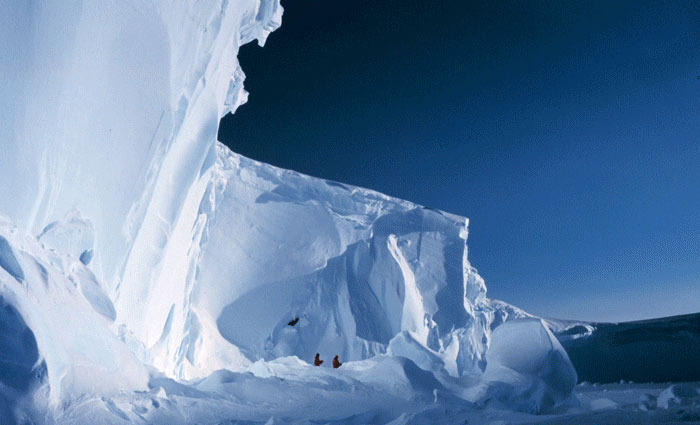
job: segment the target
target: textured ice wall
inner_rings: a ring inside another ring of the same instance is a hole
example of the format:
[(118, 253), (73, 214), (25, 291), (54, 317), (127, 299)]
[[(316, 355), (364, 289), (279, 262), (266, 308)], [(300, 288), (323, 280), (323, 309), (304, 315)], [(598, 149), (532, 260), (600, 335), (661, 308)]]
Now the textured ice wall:
[(4, 118), (0, 130), (0, 213), (9, 217), (23, 232), (38, 234), (44, 226), (76, 208), (93, 220), (96, 232), (95, 271), (115, 288), (122, 282), (132, 291), (130, 278), (141, 279), (146, 272), (128, 261), (136, 255), (144, 268), (156, 269), (155, 259), (164, 249), (187, 192), (197, 175), (208, 151), (215, 139), (219, 118), (246, 100), (241, 84), (244, 77), (236, 58), (239, 45), (257, 38), (262, 45), (268, 33), (279, 25), (282, 11), (276, 0), (142, 1), (79, 1), (44, 2), (1, 0), (0, 41), (2, 76), (0, 80), (0, 112)]
[[(38, 239), (21, 231), (11, 223), (0, 217), (0, 304), (6, 317), (0, 317), (0, 345), (10, 349), (1, 350), (6, 370), (0, 370), (0, 400), (8, 394), (7, 385), (12, 384), (22, 392), (10, 391), (13, 396), (10, 407), (45, 404), (49, 399), (54, 402), (78, 398), (83, 394), (113, 394), (125, 390), (147, 390), (148, 369), (114, 331), (115, 312), (111, 301), (93, 272), (72, 253), (74, 248), (82, 248), (83, 252), (91, 248), (92, 229), (89, 222), (72, 217), (55, 223)], [(20, 323), (21, 338), (13, 336), (8, 327), (18, 329), (12, 322)], [(21, 399), (25, 397), (34, 398), (33, 404)], [(39, 390), (45, 383), (47, 391)]]
[[(245, 368), (251, 361), (294, 355), (309, 361), (317, 351), (326, 359), (338, 354), (345, 360), (358, 360), (386, 352), (392, 339), (411, 340), (441, 359), (450, 374), (459, 375), (481, 372), (485, 365), (484, 357), (491, 328), (511, 316), (523, 316), (517, 309), (487, 300), (484, 282), (467, 260), (467, 219), (363, 189), (315, 178), (263, 164), (238, 155), (219, 144), (210, 153), (211, 165), (189, 195), (174, 236), (191, 249), (166, 252), (163, 271), (151, 289), (147, 319), (132, 327), (149, 348), (153, 364), (177, 376), (193, 378), (220, 368)], [(299, 317), (294, 327), (287, 323)]]
[[(180, 216), (215, 139), (219, 118), (245, 101), (244, 75), (235, 59), (240, 45), (256, 39), (261, 44), (280, 23), (282, 9), (276, 0), (139, 1), (92, 1), (70, 0), (54, 2), (0, 0), (0, 115), (0, 216), (6, 217), (0, 242), (0, 294), (34, 333), (38, 349), (46, 363), (52, 396), (96, 390), (80, 380), (90, 376), (119, 388), (143, 388), (146, 376), (125, 371), (144, 367), (130, 355), (148, 362), (148, 349), (138, 337), (152, 300), (161, 297), (150, 290), (162, 272), (164, 254), (189, 250), (191, 245), (174, 237)], [(123, 380), (111, 378), (114, 368), (125, 376)]]
[[(214, 144), (219, 118), (245, 101), (243, 77), (236, 58), (239, 45), (257, 38), (260, 43), (280, 22), (282, 9), (275, 0), (156, 2), (148, 1), (32, 3), (3, 1), (0, 30), (3, 76), (0, 82), (0, 112), (8, 118), (0, 130), (0, 214), (9, 217), (18, 246), (24, 246), (44, 269), (54, 268), (62, 284), (72, 284), (81, 296), (65, 300), (90, 306), (100, 320), (75, 319), (85, 334), (110, 329), (141, 362), (153, 365), (171, 377), (200, 378), (219, 368), (241, 369), (258, 359), (294, 355), (307, 359), (316, 351), (353, 360), (385, 352), (394, 340), (393, 349), (415, 344), (440, 359), (453, 376), (482, 371), (490, 330), (511, 312), (486, 300), (484, 283), (466, 259), (467, 220), (370, 191), (312, 178), (250, 161)], [(63, 347), (50, 345), (49, 330), (52, 317), (32, 308), (32, 298), (20, 293), (24, 277), (8, 256), (1, 290), (31, 328), (45, 326), (45, 332), (35, 331), (39, 351), (45, 354), (52, 388), (80, 376), (66, 372), (82, 341), (66, 337)], [(112, 337), (103, 336), (93, 354), (111, 350)], [(295, 316), (300, 319), (295, 328), (286, 325)]]

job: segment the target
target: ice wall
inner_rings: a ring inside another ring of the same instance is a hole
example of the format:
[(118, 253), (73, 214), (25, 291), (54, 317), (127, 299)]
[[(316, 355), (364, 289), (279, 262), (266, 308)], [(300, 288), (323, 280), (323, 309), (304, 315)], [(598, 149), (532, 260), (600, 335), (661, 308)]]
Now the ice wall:
[[(174, 235), (191, 249), (166, 252), (162, 272), (151, 288), (144, 320), (134, 320), (130, 327), (151, 349), (152, 360), (161, 368), (192, 379), (222, 367), (243, 368), (251, 361), (293, 355), (309, 360), (317, 351), (328, 357), (338, 354), (346, 360), (358, 360), (385, 352), (392, 338), (403, 332), (441, 357), (453, 375), (480, 371), (495, 308), (485, 299), (486, 285), (466, 259), (467, 219), (363, 189), (314, 178), (253, 161), (235, 154), (219, 144), (211, 152), (212, 163), (189, 196)], [(299, 317), (296, 326), (287, 323)]]
[(487, 300), (485, 284), (467, 260), (467, 219), (366, 190), (286, 171), (241, 157), (215, 142), (219, 118), (244, 102), (243, 75), (236, 58), (240, 44), (256, 39), (262, 44), (269, 32), (279, 26), (282, 10), (276, 0), (154, 2), (150, 1), (69, 1), (58, 3), (1, 1), (0, 48), (3, 77), (0, 81), (0, 112), (5, 118), (0, 133), (0, 217), (0, 269), (0, 299), (11, 308), (18, 327), (32, 332), (54, 402), (88, 393), (144, 389), (153, 372), (177, 378), (202, 378), (219, 369), (244, 370), (254, 361), (294, 355), (308, 361), (318, 351), (327, 359), (338, 353), (347, 362), (386, 353), (397, 353), (456, 377), (484, 372), (491, 329), (507, 319), (524, 315), (516, 309)]
[[(151, 287), (161, 274), (164, 252), (187, 252), (191, 245), (176, 238), (178, 220), (215, 139), (219, 118), (245, 101), (247, 95), (241, 86), (244, 78), (236, 57), (240, 45), (256, 39), (261, 44), (280, 23), (282, 10), (276, 0), (140, 1), (71, 1), (53, 2), (0, 0), (0, 115), (0, 215), (14, 236), (3, 235), (0, 293), (35, 333), (38, 350), (46, 361), (53, 396), (82, 377), (68, 371), (119, 366), (120, 362), (109, 363), (109, 352), (120, 353), (112, 344), (116, 334), (140, 361), (148, 361), (148, 347), (130, 330), (147, 317)], [(94, 339), (56, 338), (50, 331), (62, 321), (81, 323), (65, 335), (96, 335)], [(71, 230), (72, 216), (89, 224), (89, 242)], [(38, 300), (53, 300), (53, 309), (42, 311)], [(26, 263), (39, 271), (26, 280)], [(77, 257), (74, 251), (87, 243), (91, 246)], [(59, 292), (40, 293), (43, 285)], [(78, 292), (79, 296), (63, 296), (61, 291)], [(84, 308), (102, 318), (93, 321)], [(28, 260), (16, 253), (27, 251)]]
[(95, 271), (116, 290), (122, 281), (132, 291), (128, 276), (140, 279), (145, 272), (129, 264), (130, 254), (135, 248), (144, 268), (155, 268), (154, 260), (164, 249), (186, 193), (197, 176), (205, 156), (215, 139), (219, 118), (246, 100), (241, 84), (244, 77), (236, 58), (239, 45), (257, 38), (262, 45), (268, 33), (279, 25), (282, 11), (276, 0), (223, 0), (170, 2), (160, 1), (79, 1), (44, 2), (1, 0), (0, 41), (2, 76), (0, 80), (0, 113), (4, 118), (0, 130), (0, 213), (9, 217), (24, 232), (37, 235), (44, 227), (76, 207), (93, 220), (96, 232)]
[[(220, 367), (241, 368), (258, 359), (292, 355), (307, 358), (318, 350), (352, 360), (383, 353), (399, 332), (442, 357), (453, 375), (481, 369), (494, 309), (485, 300), (485, 286), (466, 258), (467, 220), (361, 189), (303, 176), (248, 160), (214, 145), (219, 118), (245, 101), (242, 72), (236, 58), (239, 45), (257, 38), (260, 44), (280, 22), (282, 8), (273, 0), (185, 2), (94, 2), (73, 0), (61, 3), (3, 2), (2, 50), (6, 55), (0, 111), (10, 118), (1, 129), (2, 147), (0, 188), (0, 214), (7, 216), (21, 234), (38, 237), (45, 248), (55, 250), (87, 265), (109, 302), (87, 289), (87, 299), (99, 314), (106, 315), (143, 361), (177, 377), (200, 377)], [(69, 229), (73, 220), (90, 222), (90, 250), (82, 250), (82, 242), (63, 240), (51, 223), (60, 221)], [(287, 321), (300, 317), (297, 327), (287, 327)]]

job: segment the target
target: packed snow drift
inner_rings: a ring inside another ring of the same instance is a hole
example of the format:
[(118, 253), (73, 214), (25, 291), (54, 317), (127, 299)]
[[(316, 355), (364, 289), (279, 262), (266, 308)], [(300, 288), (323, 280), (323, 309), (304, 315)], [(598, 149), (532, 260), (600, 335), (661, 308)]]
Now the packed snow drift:
[[(0, 86), (0, 195), (0, 418), (2, 423), (390, 423), (464, 422), (465, 418), (532, 420), (530, 415), (556, 412), (580, 406), (572, 391), (578, 379), (566, 353), (545, 323), (507, 304), (487, 299), (485, 283), (467, 260), (468, 219), (366, 190), (283, 170), (239, 156), (215, 141), (220, 117), (246, 102), (242, 73), (236, 57), (240, 45), (256, 39), (260, 45), (281, 22), (282, 8), (276, 0), (146, 1), (68, 2), (57, 3), (2, 1), (0, 49), (4, 68)], [(659, 400), (687, 399), (692, 392), (681, 389)], [(311, 365), (315, 352), (326, 361), (320, 368)], [(337, 354), (344, 365), (330, 369), (331, 359)]]

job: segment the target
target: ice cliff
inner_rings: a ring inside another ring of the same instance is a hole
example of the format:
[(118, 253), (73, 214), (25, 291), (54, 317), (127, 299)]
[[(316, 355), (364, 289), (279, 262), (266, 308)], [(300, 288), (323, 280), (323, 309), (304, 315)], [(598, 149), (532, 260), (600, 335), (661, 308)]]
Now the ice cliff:
[[(260, 44), (281, 23), (282, 7), (274, 0), (156, 2), (152, 1), (35, 3), (3, 1), (0, 16), (0, 111), (4, 116), (0, 134), (0, 306), (8, 331), (0, 342), (0, 358), (22, 367), (0, 367), (0, 413), (42, 400), (54, 407), (90, 394), (99, 396), (153, 388), (154, 377), (192, 382), (226, 370), (260, 372), (262, 363), (295, 356), (306, 362), (317, 352), (352, 362), (383, 355), (407, 357), (445, 382), (462, 377), (477, 380), (501, 361), (487, 365), (491, 331), (507, 319), (527, 316), (515, 308), (487, 299), (485, 284), (467, 259), (467, 219), (366, 190), (278, 169), (237, 155), (215, 141), (220, 117), (245, 102), (244, 75), (235, 56), (240, 45), (257, 39)], [(532, 355), (538, 358), (562, 351), (538, 320), (522, 328), (541, 349)], [(570, 379), (550, 394), (547, 379), (539, 386), (535, 410), (565, 400)], [(559, 369), (569, 378), (565, 353)]]

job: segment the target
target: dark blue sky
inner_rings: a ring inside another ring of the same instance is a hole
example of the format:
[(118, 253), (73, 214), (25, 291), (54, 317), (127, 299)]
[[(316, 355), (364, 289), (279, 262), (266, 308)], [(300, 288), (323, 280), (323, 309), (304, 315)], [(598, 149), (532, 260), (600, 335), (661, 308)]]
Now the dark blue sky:
[(700, 311), (700, 5), (700, 1), (522, 1), (468, 2), (464, 1), (284, 0), (283, 27), (271, 35), (265, 47), (243, 46), (240, 55), (250, 102), (222, 121), (219, 138), (235, 151), (255, 159), (316, 176), (362, 186), (471, 218), (468, 257), (486, 280), (490, 295), (542, 316), (596, 320), (631, 320)]

